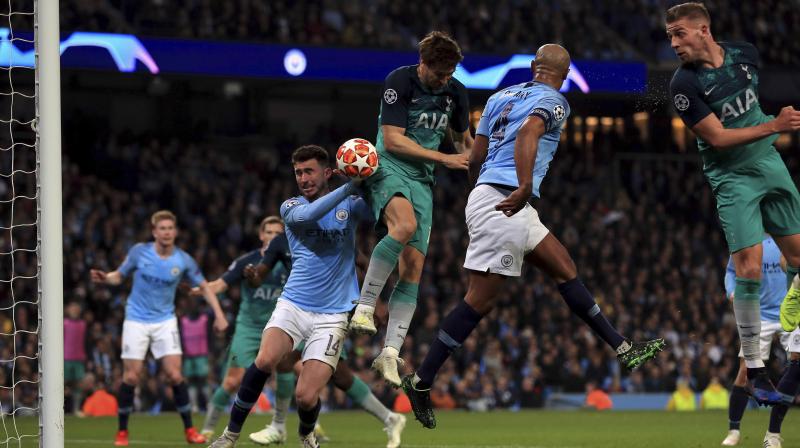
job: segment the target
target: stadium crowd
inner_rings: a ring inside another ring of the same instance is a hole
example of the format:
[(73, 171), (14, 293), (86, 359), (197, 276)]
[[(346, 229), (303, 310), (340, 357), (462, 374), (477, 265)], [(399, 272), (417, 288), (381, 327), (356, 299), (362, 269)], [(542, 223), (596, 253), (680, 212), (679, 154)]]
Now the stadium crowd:
[[(166, 1), (162, 0), (69, 0), (61, 3), (62, 30), (134, 32), (144, 35), (171, 36), (186, 38), (249, 40), (299, 44), (379, 47), (391, 49), (413, 49), (419, 39), (433, 27), (450, 32), (466, 51), (502, 53), (532, 52), (540, 42), (557, 42), (570, 49), (573, 57), (583, 59), (638, 59), (652, 62), (676, 60), (665, 37), (663, 16), (667, 7), (680, 2), (663, 0), (581, 1), (460, 0), (456, 2), (437, 0), (395, 2), (387, 0), (369, 1), (322, 0), (278, 1), (243, 0), (224, 2), (205, 0)], [(712, 15), (715, 37), (720, 40), (746, 40), (758, 46), (766, 63), (800, 65), (800, 42), (793, 38), (800, 26), (800, 9), (797, 0), (737, 1), (708, 0), (707, 4)], [(592, 32), (571, 32), (589, 27)]]
[[(667, 162), (656, 156), (632, 162), (613, 158), (615, 152), (672, 151), (670, 143), (644, 142), (634, 134), (622, 136), (612, 131), (596, 133), (588, 148), (564, 142), (543, 185), (543, 198), (536, 203), (543, 220), (571, 252), (586, 283), (609, 318), (624, 334), (637, 340), (663, 335), (670, 346), (657, 360), (632, 373), (621, 371), (614, 355), (563, 303), (553, 283), (532, 268), (518, 281), (509, 282), (500, 305), (448, 363), (438, 379), (433, 396), (437, 406), (475, 409), (539, 407), (555, 392), (584, 392), (590, 383), (612, 392), (672, 392), (678, 380), (686, 380), (696, 392), (704, 389), (714, 376), (729, 384), (737, 367), (737, 334), (730, 306), (725, 299), (721, 280), (728, 254), (715, 217), (714, 203), (695, 158)], [(217, 278), (234, 257), (256, 246), (255, 229), (262, 216), (276, 213), (281, 201), (298, 193), (286, 159), (298, 142), (277, 138), (267, 150), (220, 151), (214, 145), (122, 135), (109, 135), (92, 147), (67, 145), (64, 167), (64, 264), (65, 302), (78, 302), (86, 329), (82, 350), (65, 350), (85, 353), (86, 379), (68, 384), (67, 401), (79, 401), (96, 388), (116, 391), (121, 378), (120, 338), (127, 288), (91, 287), (88, 278), (89, 268), (115, 269), (133, 243), (150, 239), (149, 215), (158, 208), (171, 208), (178, 216), (181, 232), (177, 243), (197, 259), (207, 279)], [(465, 174), (440, 170), (435, 191), (436, 210), (430, 250), (420, 290), (419, 307), (403, 351), (409, 371), (418, 365), (437, 332), (439, 320), (463, 295), (467, 284), (461, 266), (467, 241), (463, 216), (467, 187)], [(380, 337), (347, 340), (351, 366), (375, 389), (376, 395), (390, 407), (397, 396), (367, 368), (380, 349)], [(166, 379), (155, 376), (156, 364), (151, 361), (137, 397), (137, 409), (156, 412), (171, 407)], [(218, 382), (228, 340), (209, 331), (210, 385)], [(12, 349), (30, 356), (36, 347), (23, 336), (0, 347), (4, 360)], [(331, 149), (348, 137), (323, 128), (313, 139)], [(238, 288), (232, 288), (223, 302), (231, 323), (237, 306)], [(350, 407), (344, 394), (331, 390), (325, 404), (330, 408)], [(36, 369), (33, 361), (17, 360), (15, 379), (23, 378), (20, 369)], [(34, 319), (25, 307), (17, 307), (16, 325)], [(178, 314), (188, 313), (189, 297), (182, 291), (178, 297)], [(376, 240), (366, 228), (360, 245), (367, 253)], [(10, 385), (10, 364), (0, 365), (0, 376)], [(782, 371), (781, 354), (772, 361), (773, 374)], [(24, 388), (18, 389), (18, 404), (31, 401)], [(797, 168), (797, 160), (791, 159), (790, 169)]]

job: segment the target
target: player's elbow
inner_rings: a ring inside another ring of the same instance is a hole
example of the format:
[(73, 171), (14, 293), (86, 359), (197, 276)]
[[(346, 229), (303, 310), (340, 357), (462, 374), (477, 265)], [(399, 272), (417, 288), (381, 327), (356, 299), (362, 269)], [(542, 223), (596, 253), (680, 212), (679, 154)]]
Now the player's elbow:
[(395, 152), (399, 149), (400, 145), (400, 136), (393, 132), (384, 132), (384, 147), (387, 151), (391, 152)]
[(701, 136), (702, 139), (711, 146), (714, 150), (722, 150), (727, 149), (733, 145), (726, 139), (723, 132), (710, 132), (706, 137)]

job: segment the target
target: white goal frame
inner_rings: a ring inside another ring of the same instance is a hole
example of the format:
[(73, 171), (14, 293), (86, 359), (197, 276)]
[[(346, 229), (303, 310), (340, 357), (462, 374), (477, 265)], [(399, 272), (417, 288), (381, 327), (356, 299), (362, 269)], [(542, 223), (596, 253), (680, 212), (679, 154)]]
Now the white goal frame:
[(36, 151), (38, 175), (37, 180), (37, 223), (39, 278), (39, 423), (39, 446), (45, 448), (63, 448), (64, 439), (63, 272), (61, 156), (60, 51), (59, 0), (34, 0), (34, 9), (36, 127), (37, 127)]

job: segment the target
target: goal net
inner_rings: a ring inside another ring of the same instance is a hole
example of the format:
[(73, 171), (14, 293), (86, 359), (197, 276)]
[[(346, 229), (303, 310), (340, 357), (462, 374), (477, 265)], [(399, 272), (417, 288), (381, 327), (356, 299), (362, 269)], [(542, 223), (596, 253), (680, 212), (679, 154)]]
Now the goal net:
[(61, 270), (60, 136), (58, 38), (58, 2), (46, 0), (0, 0), (0, 138), (0, 446), (63, 446), (63, 350)]

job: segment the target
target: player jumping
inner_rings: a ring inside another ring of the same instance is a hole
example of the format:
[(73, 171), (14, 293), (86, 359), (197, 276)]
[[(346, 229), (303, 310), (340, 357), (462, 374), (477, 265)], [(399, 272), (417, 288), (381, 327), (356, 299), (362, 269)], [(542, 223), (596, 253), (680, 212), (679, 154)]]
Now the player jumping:
[(247, 369), (236, 397), (229, 422), (223, 433), (210, 447), (215, 448), (233, 447), (238, 439), (243, 424), (269, 376), (275, 371), (279, 362), (302, 342), (306, 343), (302, 356), (303, 368), (297, 383), (295, 395), (300, 420), (299, 433), (303, 447), (315, 448), (319, 446), (313, 431), (321, 406), (319, 394), (333, 374), (339, 360), (347, 327), (347, 314), (352, 308), (352, 302), (358, 295), (358, 284), (355, 266), (355, 233), (358, 222), (370, 215), (364, 200), (351, 195), (355, 190), (354, 181), (349, 182), (330, 193), (327, 180), (332, 176), (328, 153), (319, 146), (309, 145), (298, 148), (292, 155), (295, 177), (302, 196), (285, 201), (281, 207), (281, 214), (287, 226), (286, 235), (291, 249), (293, 264), (287, 283), (262, 336), (260, 348), (253, 364)]
[(655, 357), (665, 344), (662, 338), (646, 342), (631, 342), (618, 333), (605, 318), (592, 296), (577, 276), (575, 264), (559, 240), (540, 222), (537, 212), (528, 202), (532, 196), (539, 197), (539, 188), (556, 151), (563, 125), (570, 112), (569, 104), (558, 90), (566, 78), (570, 64), (569, 52), (557, 45), (550, 44), (540, 47), (531, 66), (534, 76), (533, 81), (509, 87), (493, 95), (489, 100), (480, 121), (470, 158), (470, 179), (477, 184), (470, 194), (466, 208), (466, 222), (470, 238), (464, 264), (469, 273), (469, 286), (465, 298), (441, 322), (439, 331), (417, 373), (403, 377), (402, 385), (410, 400), (416, 417), (426, 428), (434, 428), (436, 423), (430, 399), (430, 390), (436, 374), (452, 352), (462, 344), (484, 316), (491, 311), (506, 278), (520, 276), (523, 260), (532, 263), (557, 282), (559, 291), (572, 311), (584, 320), (616, 353), (621, 363), (627, 368), (632, 369)]
[(184, 277), (199, 288), (215, 315), (214, 328), (219, 332), (224, 332), (228, 324), (216, 296), (212, 293), (193, 258), (175, 245), (177, 232), (175, 215), (169, 211), (163, 210), (152, 214), (151, 221), (154, 242), (136, 244), (129, 250), (126, 258), (117, 270), (108, 273), (97, 269), (91, 269), (91, 280), (95, 283), (119, 286), (125, 278), (134, 273), (132, 289), (127, 301), (122, 336), (123, 378), (118, 395), (119, 410), (119, 425), (114, 446), (128, 446), (128, 420), (133, 407), (135, 386), (139, 384), (148, 348), (161, 364), (172, 386), (176, 406), (184, 424), (186, 439), (188, 443), (206, 443), (206, 438), (197, 432), (192, 425), (191, 406), (187, 387), (181, 372), (182, 353), (177, 320), (175, 314), (175, 295), (177, 286)]
[(763, 248), (761, 243), (764, 232), (771, 234), (787, 261), (787, 284), (797, 274), (800, 263), (800, 195), (780, 156), (772, 145), (778, 133), (800, 130), (800, 112), (785, 106), (776, 119), (762, 113), (758, 98), (759, 64), (758, 50), (749, 43), (716, 42), (711, 34), (709, 13), (702, 3), (685, 3), (670, 8), (666, 15), (666, 31), (672, 47), (683, 64), (673, 76), (670, 86), (674, 107), (683, 121), (696, 135), (705, 175), (716, 198), (718, 213), (736, 270), (733, 306), (747, 372), (747, 389), (760, 404), (777, 404), (781, 397), (769, 380), (765, 366), (760, 356), (759, 343), (761, 324), (759, 297)]
[[(374, 248), (362, 287), (358, 305), (351, 320), (350, 330), (356, 333), (376, 334), (376, 329), (373, 319), (376, 303), (392, 271), (398, 266), (399, 278), (389, 300), (389, 317), (384, 348), (372, 365), (393, 386), (401, 385), (398, 369), (399, 352), (416, 309), (418, 290), (431, 230), (433, 205), (432, 190), (434, 165), (440, 164), (452, 169), (466, 170), (468, 163), (465, 149), (471, 146), (472, 139), (469, 132), (467, 91), (464, 86), (452, 76), (462, 57), (459, 45), (443, 32), (433, 31), (419, 43), (420, 64), (397, 68), (386, 77), (380, 112), (376, 146), (380, 156), (380, 169), (365, 181), (365, 195), (380, 229), (387, 232)], [(445, 154), (438, 152), (438, 148), (449, 129), (460, 154)]]

